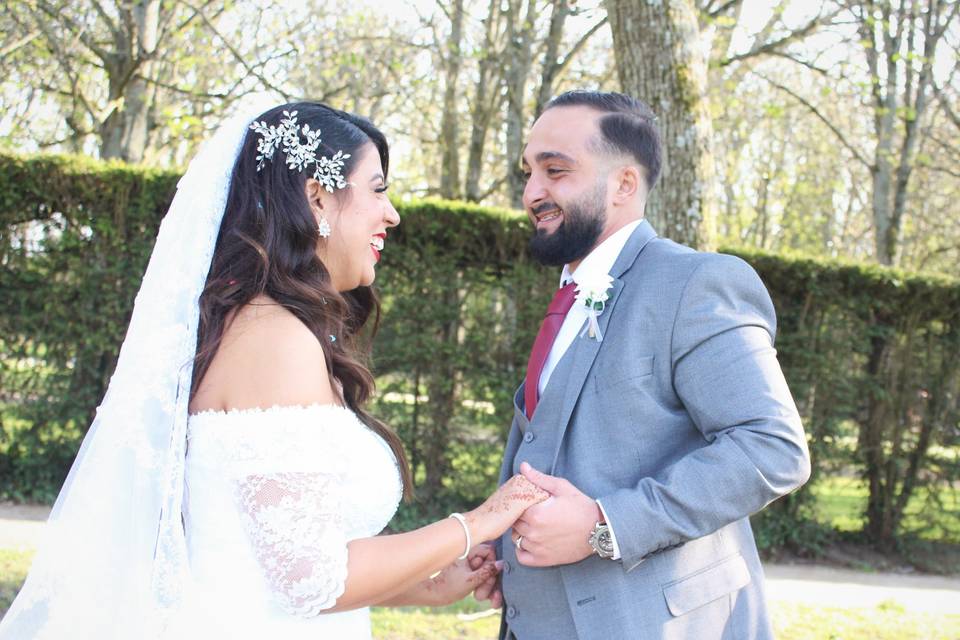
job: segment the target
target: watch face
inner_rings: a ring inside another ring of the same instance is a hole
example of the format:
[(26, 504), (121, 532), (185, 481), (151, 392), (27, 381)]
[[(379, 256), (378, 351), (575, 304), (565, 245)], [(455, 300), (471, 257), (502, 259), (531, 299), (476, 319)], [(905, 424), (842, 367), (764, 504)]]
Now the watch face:
[(612, 538), (608, 525), (598, 523), (590, 537), (589, 541), (591, 545), (600, 556), (604, 558), (609, 558), (613, 557), (614, 553)]
[(597, 541), (598, 546), (604, 551), (609, 553), (613, 553), (613, 546), (612, 539), (610, 534), (609, 529), (603, 529), (599, 534)]

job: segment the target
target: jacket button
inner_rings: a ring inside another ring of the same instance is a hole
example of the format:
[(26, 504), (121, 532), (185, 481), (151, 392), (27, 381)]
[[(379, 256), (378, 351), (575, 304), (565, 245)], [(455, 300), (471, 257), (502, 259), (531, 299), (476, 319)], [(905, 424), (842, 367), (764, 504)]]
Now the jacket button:
[(524, 436), (523, 440), (527, 443), (531, 442), (535, 439), (535, 435), (531, 431), (527, 431)]
[(516, 617), (517, 613), (517, 611), (515, 607), (511, 605), (510, 607), (509, 605), (506, 611), (506, 614), (508, 618), (512, 618)]
[(504, 573), (510, 573), (512, 570), (512, 566), (510, 562), (508, 561), (504, 561), (503, 570)]

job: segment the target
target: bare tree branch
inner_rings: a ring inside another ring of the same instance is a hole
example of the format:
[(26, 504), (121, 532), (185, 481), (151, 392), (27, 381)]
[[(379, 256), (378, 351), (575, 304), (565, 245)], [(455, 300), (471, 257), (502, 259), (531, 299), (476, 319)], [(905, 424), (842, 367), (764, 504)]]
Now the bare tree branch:
[(0, 61), (1, 61), (19, 49), (33, 42), (42, 33), (39, 31), (33, 31), (25, 36), (8, 44), (0, 50)]
[(148, 84), (157, 86), (179, 94), (199, 98), (204, 98), (220, 100), (225, 99), (230, 97), (230, 92), (200, 92), (182, 88), (155, 78), (137, 74), (133, 77)]
[(106, 64), (111, 58), (111, 53), (98, 45), (92, 38), (85, 28), (63, 12), (59, 11), (48, 3), (41, 0), (37, 0), (37, 7), (50, 18), (52, 22), (62, 25), (69, 30), (92, 52)]
[(709, 18), (714, 19), (737, 7), (742, 4), (743, 0), (729, 0), (713, 9), (712, 6), (714, 4), (713, 0), (710, 0), (706, 6), (701, 9)]
[[(186, 16), (172, 31), (176, 33), (182, 32), (200, 15), (194, 12)], [(168, 28), (176, 16), (176, 12), (169, 11), (166, 18), (162, 23), (159, 31), (162, 39), (166, 37), (168, 33)], [(212, 20), (219, 18), (222, 13), (226, 10), (226, 2), (219, 5), (217, 10), (213, 14), (208, 16)], [(199, 7), (203, 14), (207, 15), (206, 9), (218, 0), (205, 0)], [(188, 8), (193, 9), (190, 5), (183, 3)], [(259, 15), (263, 15), (261, 10)]]
[(950, 245), (945, 245), (931, 250), (925, 255), (921, 259), (917, 268), (918, 271), (923, 271), (930, 260), (940, 255), (954, 251), (960, 251), (960, 244), (952, 244)]
[(960, 117), (951, 107), (945, 93), (939, 92), (938, 98), (942, 109), (948, 118), (957, 128), (960, 132)]
[(282, 96), (285, 100), (289, 101), (291, 96), (288, 92), (276, 86), (247, 62), (246, 57), (240, 53), (226, 37), (222, 35), (210, 19), (205, 14), (200, 7), (196, 7), (185, 1), (184, 5), (196, 12), (206, 26), (224, 45), (236, 61), (251, 75), (258, 79), (264, 86)]
[(119, 43), (125, 40), (124, 34), (121, 32), (111, 16), (110, 16), (98, 0), (90, 0), (93, 5), (96, 12), (101, 18), (111, 33), (115, 42)]
[(760, 44), (760, 40), (746, 52), (727, 57), (715, 64), (719, 67), (724, 67), (736, 62), (750, 58), (781, 51), (787, 44), (803, 39), (831, 20), (842, 11), (838, 9), (830, 13), (818, 15), (803, 26), (778, 39)]
[(557, 79), (566, 69), (570, 63), (583, 48), (595, 33), (608, 24), (608, 18), (606, 15), (596, 23), (577, 41), (559, 64), (557, 71)]
[(488, 188), (488, 189), (481, 193), (477, 201), (481, 201), (485, 199), (500, 190), (506, 182), (507, 178), (505, 175), (495, 180)]
[(926, 169), (931, 172), (945, 174), (957, 179), (960, 179), (960, 171), (956, 171), (944, 166), (927, 166)]
[(809, 111), (829, 128), (839, 140), (843, 146), (847, 148), (856, 159), (869, 169), (873, 166), (866, 158), (828, 118), (814, 105), (806, 99), (795, 92), (791, 89), (755, 70), (750, 72), (759, 77), (767, 82), (772, 86), (784, 92), (806, 107)]
[(833, 78), (830, 74), (829, 70), (817, 66), (813, 63), (802, 59), (786, 51), (771, 51), (768, 55), (785, 59), (794, 62), (820, 75), (829, 78)]
[(952, 9), (950, 13), (940, 26), (933, 32), (934, 39), (939, 40), (945, 33), (948, 27), (951, 23), (960, 13), (960, 3), (954, 2), (952, 4)]

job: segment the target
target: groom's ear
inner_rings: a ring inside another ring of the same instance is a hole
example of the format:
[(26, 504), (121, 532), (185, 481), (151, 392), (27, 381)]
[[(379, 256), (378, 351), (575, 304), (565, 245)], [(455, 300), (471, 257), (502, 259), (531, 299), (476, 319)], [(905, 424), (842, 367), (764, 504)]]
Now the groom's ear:
[(645, 182), (640, 168), (633, 164), (628, 164), (621, 167), (614, 173), (616, 180), (615, 188), (613, 192), (613, 202), (620, 205), (629, 203), (637, 197), (641, 199), (645, 199)]

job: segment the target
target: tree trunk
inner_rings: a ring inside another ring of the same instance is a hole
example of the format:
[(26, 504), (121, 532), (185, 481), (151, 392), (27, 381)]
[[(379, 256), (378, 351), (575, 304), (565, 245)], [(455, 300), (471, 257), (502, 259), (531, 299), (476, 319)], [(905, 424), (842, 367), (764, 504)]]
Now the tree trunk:
[(105, 159), (116, 158), (132, 163), (138, 163), (143, 160), (148, 140), (148, 118), (150, 107), (148, 88), (143, 80), (134, 80), (128, 84), (123, 96), (116, 99), (117, 106), (101, 127), (102, 138), (101, 157)]
[[(891, 163), (897, 103), (897, 94), (896, 87), (897, 75), (896, 63), (888, 57), (886, 72), (891, 75), (888, 79), (885, 93), (880, 90), (882, 81), (879, 66), (879, 56), (884, 52), (884, 45), (899, 47), (899, 36), (892, 42), (890, 37), (878, 37), (879, 50), (868, 47), (866, 49), (872, 80), (875, 116), (874, 120), (876, 140), (873, 164), (871, 168), (872, 203), (877, 260), (883, 265), (892, 265), (894, 261), (895, 246), (893, 242), (896, 236), (892, 218), (892, 204), (893, 168)], [(869, 43), (874, 43), (874, 32), (875, 26), (871, 23), (865, 22), (861, 27), (861, 34), (870, 36)], [(889, 21), (889, 11), (884, 16)]]
[(890, 417), (890, 407), (880, 381), (887, 369), (886, 362), (890, 356), (888, 343), (886, 338), (879, 334), (871, 338), (871, 351), (867, 366), (867, 377), (874, 382), (874, 390), (869, 397), (867, 415), (865, 420), (860, 426), (858, 449), (864, 466), (864, 475), (868, 485), (868, 496), (866, 512), (867, 523), (866, 528), (868, 539), (881, 548), (888, 547), (893, 538), (894, 531), (889, 509), (885, 508), (887, 488), (884, 482), (884, 437)]
[(132, 8), (124, 8), (118, 24), (126, 28), (122, 33), (117, 29), (117, 35), (123, 35), (124, 42), (117, 42), (117, 49), (111, 60), (105, 60), (104, 64), (109, 80), (109, 98), (113, 108), (100, 127), (101, 141), (101, 158), (116, 158), (133, 163), (142, 162), (148, 144), (149, 116), (152, 104), (152, 97), (145, 77), (151, 76), (152, 68), (151, 59), (157, 51), (159, 33), (161, 0), (146, 0), (134, 4)]
[(696, 248), (708, 248), (712, 245), (715, 221), (714, 173), (711, 146), (711, 123), (706, 95), (707, 59), (699, 44), (697, 15), (691, 0), (665, 0), (655, 3), (630, 0), (607, 0), (606, 4), (611, 25), (618, 76), (624, 91), (648, 103), (656, 114), (663, 143), (663, 170), (659, 183), (651, 194), (646, 210), (647, 216), (662, 235)]
[[(933, 63), (938, 45), (950, 21), (958, 12), (954, 5), (951, 14), (943, 15), (946, 3), (935, 0), (929, 0), (922, 5), (901, 1), (898, 6), (888, 0), (880, 2), (862, 2), (857, 5), (858, 28), (870, 75), (875, 137), (874, 156), (871, 168), (873, 218), (877, 261), (885, 265), (898, 265), (903, 233), (903, 219), (907, 208), (908, 188), (920, 140), (926, 134), (921, 124), (928, 106), (937, 90), (933, 83)], [(899, 139), (899, 154), (893, 149)]]
[(450, 10), (451, 28), (445, 62), (445, 81), (441, 127), (441, 176), (440, 195), (445, 198), (455, 199), (460, 197), (459, 146), (459, 135), (457, 103), (457, 87), (461, 63), (461, 46), (463, 26), (463, 0), (453, 0)]
[(502, 57), (495, 51), (495, 39), (501, 16), (499, 0), (490, 0), (487, 17), (485, 21), (485, 40), (478, 67), (478, 75), (475, 87), (474, 101), (471, 113), (471, 133), (468, 151), (465, 188), (465, 199), (471, 202), (478, 202), (483, 198), (480, 186), (487, 136), (494, 111), (503, 103), (500, 89), (502, 76), (498, 71), (497, 66)]
[(553, 95), (553, 85), (562, 66), (559, 56), (559, 52), (564, 30), (565, 21), (571, 11), (568, 0), (552, 0), (553, 7), (548, 35), (546, 42), (540, 84), (533, 114), (534, 119), (538, 118), (546, 104)]
[(461, 274), (454, 274), (452, 283), (441, 292), (447, 312), (437, 335), (437, 347), (427, 382), (429, 401), (428, 413), (430, 417), (428, 425), (423, 433), (422, 459), (425, 467), (425, 480), (419, 491), (421, 500), (427, 505), (436, 504), (443, 490), (443, 481), (450, 469), (450, 452), (453, 439), (451, 424), (457, 405), (457, 358), (460, 351), (460, 336), (462, 299), (459, 286), (462, 280)]
[(525, 185), (525, 179), (519, 161), (523, 146), (526, 121), (525, 115), (526, 83), (532, 64), (532, 44), (537, 13), (537, 0), (527, 0), (526, 14), (518, 28), (523, 4), (523, 0), (510, 0), (508, 19), (508, 61), (506, 73), (507, 113), (507, 173), (508, 193), (511, 205), (516, 208), (522, 208), (522, 196)]

